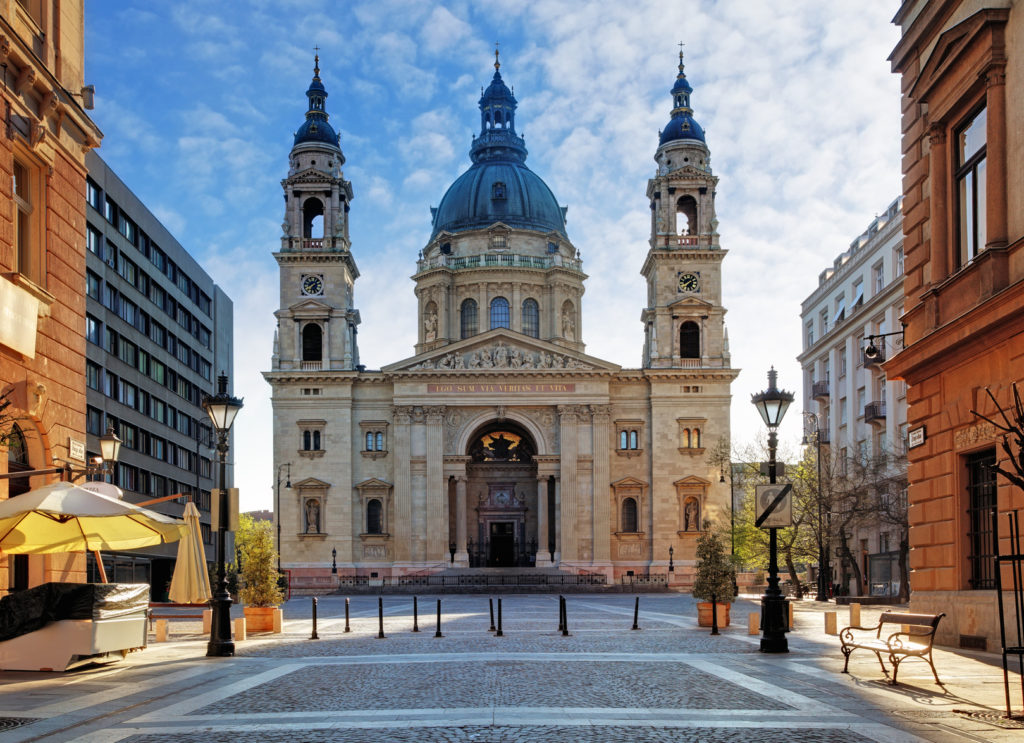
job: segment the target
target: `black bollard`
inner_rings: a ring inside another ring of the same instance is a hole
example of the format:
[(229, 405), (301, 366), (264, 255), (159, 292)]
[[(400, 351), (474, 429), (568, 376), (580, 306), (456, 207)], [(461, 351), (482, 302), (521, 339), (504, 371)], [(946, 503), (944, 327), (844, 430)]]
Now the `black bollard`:
[(383, 608), (382, 597), (378, 597), (378, 604), (379, 626), (379, 631), (377, 639), (385, 639), (384, 629), (383, 622)]
[(711, 598), (712, 606), (712, 626), (711, 635), (719, 635), (718, 621), (717, 616), (717, 607), (716, 596), (712, 594)]
[(559, 595), (558, 600), (558, 626), (557, 631), (560, 632), (563, 630), (563, 603), (564, 599), (563, 596)]
[(442, 638), (443, 636), (441, 629), (441, 600), (439, 599), (437, 600), (436, 621), (436, 629), (434, 637), (437, 638)]
[(310, 639), (313, 640), (319, 639), (317, 628), (317, 613), (318, 601), (317, 597), (312, 597), (312, 631)]
[(417, 633), (420, 631), (418, 627), (418, 603), (417, 598), (415, 595), (413, 598), (413, 607), (414, 623), (413, 627), (412, 632)]
[(489, 598), (490, 623), (489, 632), (494, 632), (496, 628), (495, 629), (494, 614), (494, 601), (493, 598)]
[(503, 637), (502, 624), (502, 599), (498, 597), (497, 612), (497, 627), (495, 637)]
[(562, 636), (569, 636), (569, 633), (567, 625), (567, 603), (565, 598), (563, 596), (562, 601)]
[(345, 605), (345, 627), (344, 632), (348, 633), (351, 632), (350, 623), (350, 599), (346, 596)]
[(634, 610), (632, 630), (639, 630), (638, 621), (639, 595), (635, 599), (635, 603)]

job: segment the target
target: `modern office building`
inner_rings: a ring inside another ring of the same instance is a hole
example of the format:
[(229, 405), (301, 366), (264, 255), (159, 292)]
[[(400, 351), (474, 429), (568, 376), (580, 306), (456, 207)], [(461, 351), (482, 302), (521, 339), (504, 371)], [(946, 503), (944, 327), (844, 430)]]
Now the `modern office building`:
[[(199, 510), (209, 560), (214, 558), (210, 522), (210, 491), (216, 486), (210, 422), (201, 404), (204, 395), (214, 394), (217, 374), (232, 376), (232, 301), (96, 153), (88, 153), (87, 164), (85, 245), (87, 249), (85, 274), (86, 408), (87, 450), (98, 452), (98, 437), (111, 425), (124, 443), (112, 480), (132, 503), (175, 496), (149, 507), (180, 518), (187, 500), (193, 498)], [(103, 553), (107, 575), (113, 581), (152, 582), (154, 598), (162, 598), (178, 548), (176, 543), (123, 554)]]
[(991, 468), (996, 462), (1012, 471), (999, 430), (975, 413), (998, 419), (996, 402), (1005, 409), (1014, 406), (1013, 386), (1024, 380), (1024, 129), (1024, 11), (1019, 3), (996, 0), (906, 0), (894, 18), (903, 34), (891, 56), (894, 71), (902, 75), (906, 328), (906, 345), (884, 365), (889, 376), (908, 382), (909, 474), (912, 610), (947, 613), (938, 631), (939, 642), (967, 647), (996, 649), (1000, 646), (996, 554), (1010, 554), (1008, 513), (1024, 508), (1024, 493)]
[[(4, 135), (0, 137), (0, 393), (9, 404), (0, 415), (0, 474), (9, 475), (48, 469), (47, 473), (0, 479), (0, 500), (15, 496), (59, 478), (53, 471), (55, 460), (67, 460), (78, 466), (85, 465), (85, 301), (81, 288), (85, 270), (85, 151), (98, 146), (102, 135), (85, 111), (92, 91), (84, 87), (84, 24), (82, 0), (51, 0), (47, 2), (8, 1), (0, 4), (0, 63), (4, 80), (0, 90), (4, 115)], [(85, 581), (86, 562), (83, 554), (62, 553), (51, 555), (0, 555), (0, 595), (51, 581)]]
[[(820, 274), (817, 288), (802, 302), (803, 351), (798, 358), (803, 370), (803, 409), (814, 416), (807, 430), (819, 438), (823, 490), (830, 514), (831, 582), (850, 595), (898, 595), (901, 581), (900, 559), (906, 565), (906, 530), (901, 502), (905, 489), (906, 385), (902, 382), (888, 379), (881, 363), (902, 346), (900, 318), (904, 307), (903, 282), (904, 263), (901, 200), (897, 199)], [(878, 499), (886, 499), (880, 508)]]

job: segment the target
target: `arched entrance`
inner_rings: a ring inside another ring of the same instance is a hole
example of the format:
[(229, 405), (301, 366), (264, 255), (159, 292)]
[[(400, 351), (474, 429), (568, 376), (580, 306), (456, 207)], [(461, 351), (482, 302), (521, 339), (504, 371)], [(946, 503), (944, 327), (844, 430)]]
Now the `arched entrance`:
[(479, 428), (469, 440), (467, 455), (471, 458), (466, 466), (468, 505), (466, 510), (469, 560), (471, 567), (527, 567), (535, 564), (538, 540), (537, 495), (537, 467), (534, 461), (536, 445), (528, 431), (513, 421), (491, 421)]

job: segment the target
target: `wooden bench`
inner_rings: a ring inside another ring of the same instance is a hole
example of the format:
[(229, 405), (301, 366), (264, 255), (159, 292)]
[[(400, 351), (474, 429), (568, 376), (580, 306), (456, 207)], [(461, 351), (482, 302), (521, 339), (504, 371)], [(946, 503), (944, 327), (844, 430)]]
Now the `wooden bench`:
[(149, 628), (152, 632), (154, 621), (161, 619), (189, 619), (194, 620), (196, 619), (203, 620), (203, 613), (182, 613), (171, 611), (159, 611), (162, 609), (191, 609), (200, 608), (204, 610), (209, 608), (208, 604), (187, 604), (159, 603), (151, 602), (148, 610)]
[[(926, 661), (930, 666), (937, 684), (942, 685), (932, 660), (932, 648), (937, 627), (944, 614), (922, 614), (883, 612), (875, 627), (846, 627), (840, 632), (841, 651), (845, 657), (843, 673), (847, 673), (850, 654), (856, 649), (864, 649), (875, 653), (884, 673), (889, 675), (882, 659), (882, 653), (887, 654), (893, 667), (891, 683), (896, 685), (899, 663), (906, 658), (915, 657)], [(883, 637), (883, 628), (897, 626), (898, 630)]]

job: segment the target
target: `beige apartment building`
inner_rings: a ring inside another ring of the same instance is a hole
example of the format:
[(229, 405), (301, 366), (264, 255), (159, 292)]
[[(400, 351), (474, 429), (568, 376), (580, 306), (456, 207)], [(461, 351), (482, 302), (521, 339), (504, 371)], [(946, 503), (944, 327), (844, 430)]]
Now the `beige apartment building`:
[(647, 283), (647, 305), (637, 309), (645, 339), (642, 368), (632, 369), (586, 354), (582, 306), (586, 278), (581, 249), (568, 236), (565, 208), (526, 163), (527, 151), (516, 125), (516, 100), (502, 78), (497, 60), (492, 80), (480, 99), (480, 130), (470, 149), (471, 165), (446, 191), (432, 214), (432, 234), (414, 265), (418, 336), (412, 356), (372, 371), (360, 365), (356, 338), (360, 317), (354, 298), (359, 246), (349, 242), (348, 214), (355, 190), (341, 173), (345, 159), (325, 109), (327, 95), (317, 68), (307, 94), (309, 107), (290, 154), (280, 252), (280, 300), (271, 370), (264, 374), (272, 388), (275, 471), (291, 473), (276, 510), (283, 566), (294, 578), (327, 579), (334, 564), (341, 575), (401, 576), (458, 566), (462, 569), (528, 567), (617, 576), (666, 573), (672, 552), (679, 581), (686, 581), (703, 524), (727, 513), (729, 494), (710, 455), (717, 442), (729, 440), (730, 386), (738, 371), (731, 367), (721, 294), (722, 259), (714, 203), (717, 185), (703, 131), (694, 118), (681, 56), (668, 121), (655, 148), (656, 169), (646, 191), (651, 214), (650, 248), (633, 262)]

